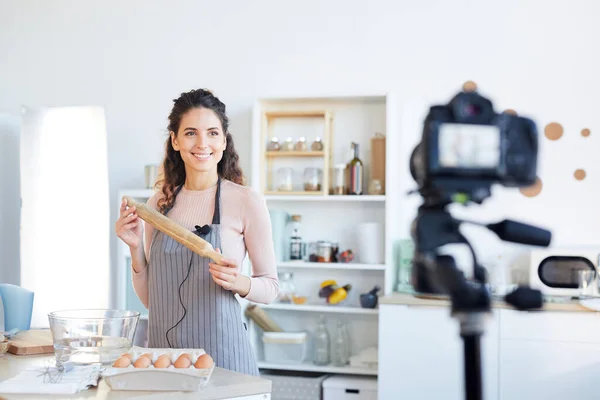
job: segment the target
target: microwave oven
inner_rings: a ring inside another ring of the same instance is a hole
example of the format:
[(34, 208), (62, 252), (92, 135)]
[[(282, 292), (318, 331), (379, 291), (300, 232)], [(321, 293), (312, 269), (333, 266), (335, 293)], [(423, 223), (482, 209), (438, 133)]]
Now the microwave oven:
[(557, 296), (578, 296), (580, 292), (579, 289), (578, 272), (581, 270), (590, 270), (594, 271), (594, 285), (598, 280), (600, 248), (592, 249), (575, 249), (545, 248), (532, 250), (530, 254), (528, 266), (528, 283), (530, 287), (541, 291), (544, 295)]

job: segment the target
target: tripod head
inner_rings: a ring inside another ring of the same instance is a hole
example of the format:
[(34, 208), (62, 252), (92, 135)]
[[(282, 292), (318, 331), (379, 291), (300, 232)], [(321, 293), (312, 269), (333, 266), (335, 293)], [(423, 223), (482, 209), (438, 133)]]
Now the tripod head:
[[(412, 234), (415, 244), (412, 273), (412, 285), (418, 293), (447, 294), (451, 299), (452, 313), (477, 312), (486, 312), (490, 310), (491, 296), (487, 288), (487, 271), (477, 262), (477, 256), (470, 242), (459, 230), (461, 223), (472, 223), (486, 228), (495, 233), (501, 240), (518, 243), (542, 246), (548, 246), (551, 239), (551, 232), (533, 226), (509, 220), (488, 224), (456, 219), (448, 211), (449, 201), (426, 201), (420, 206), (412, 227)], [(536, 309), (542, 306), (542, 292), (525, 287), (519, 287), (504, 298), (507, 303), (520, 310)], [(473, 279), (468, 281), (462, 270), (458, 268), (453, 257), (438, 253), (439, 248), (448, 244), (462, 244), (468, 247), (472, 256)]]

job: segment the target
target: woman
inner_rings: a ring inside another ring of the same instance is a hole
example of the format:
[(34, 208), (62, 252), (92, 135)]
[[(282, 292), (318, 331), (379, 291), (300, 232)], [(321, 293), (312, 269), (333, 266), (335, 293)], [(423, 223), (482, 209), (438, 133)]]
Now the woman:
[[(132, 277), (134, 290), (149, 312), (149, 348), (202, 348), (213, 357), (217, 366), (247, 374), (258, 375), (257, 363), (248, 338), (247, 329), (241, 318), (241, 308), (235, 295), (257, 303), (268, 303), (274, 300), (278, 292), (276, 265), (269, 213), (264, 200), (257, 192), (243, 185), (243, 178), (229, 128), (225, 105), (208, 90), (192, 90), (175, 100), (169, 119), (169, 133), (163, 165), (164, 178), (158, 183), (162, 190), (148, 200), (148, 205), (204, 238), (228, 258), (219, 264), (198, 255), (148, 224), (143, 228), (135, 209), (122, 204), (116, 227), (117, 234), (130, 248), (132, 260)], [(240, 266), (247, 250), (252, 266), (252, 277), (240, 274)]]

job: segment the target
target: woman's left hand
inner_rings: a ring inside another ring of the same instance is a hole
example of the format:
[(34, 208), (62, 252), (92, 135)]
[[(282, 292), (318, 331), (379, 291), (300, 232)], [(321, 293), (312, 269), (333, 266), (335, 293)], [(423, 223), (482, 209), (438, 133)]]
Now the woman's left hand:
[[(243, 297), (246, 296), (249, 290), (249, 278), (246, 276), (238, 272), (238, 267), (235, 260), (223, 258), (219, 264), (212, 262), (209, 263), (209, 270), (215, 283), (227, 290), (229, 290), (239, 294)], [(216, 251), (221, 253), (217, 247)]]

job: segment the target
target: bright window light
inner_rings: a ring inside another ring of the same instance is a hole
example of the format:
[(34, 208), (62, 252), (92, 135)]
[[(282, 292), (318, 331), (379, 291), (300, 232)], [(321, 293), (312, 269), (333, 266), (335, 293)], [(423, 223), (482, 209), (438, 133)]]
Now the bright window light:
[(48, 327), (48, 312), (72, 308), (108, 308), (110, 295), (110, 274), (109, 233), (110, 225), (106, 127), (104, 110), (97, 107), (59, 107), (39, 109), (24, 109), (22, 115), (22, 126), (20, 142), (21, 186), (22, 205), (21, 216), (21, 286), (34, 291), (34, 307), (31, 327), (35, 328)]

